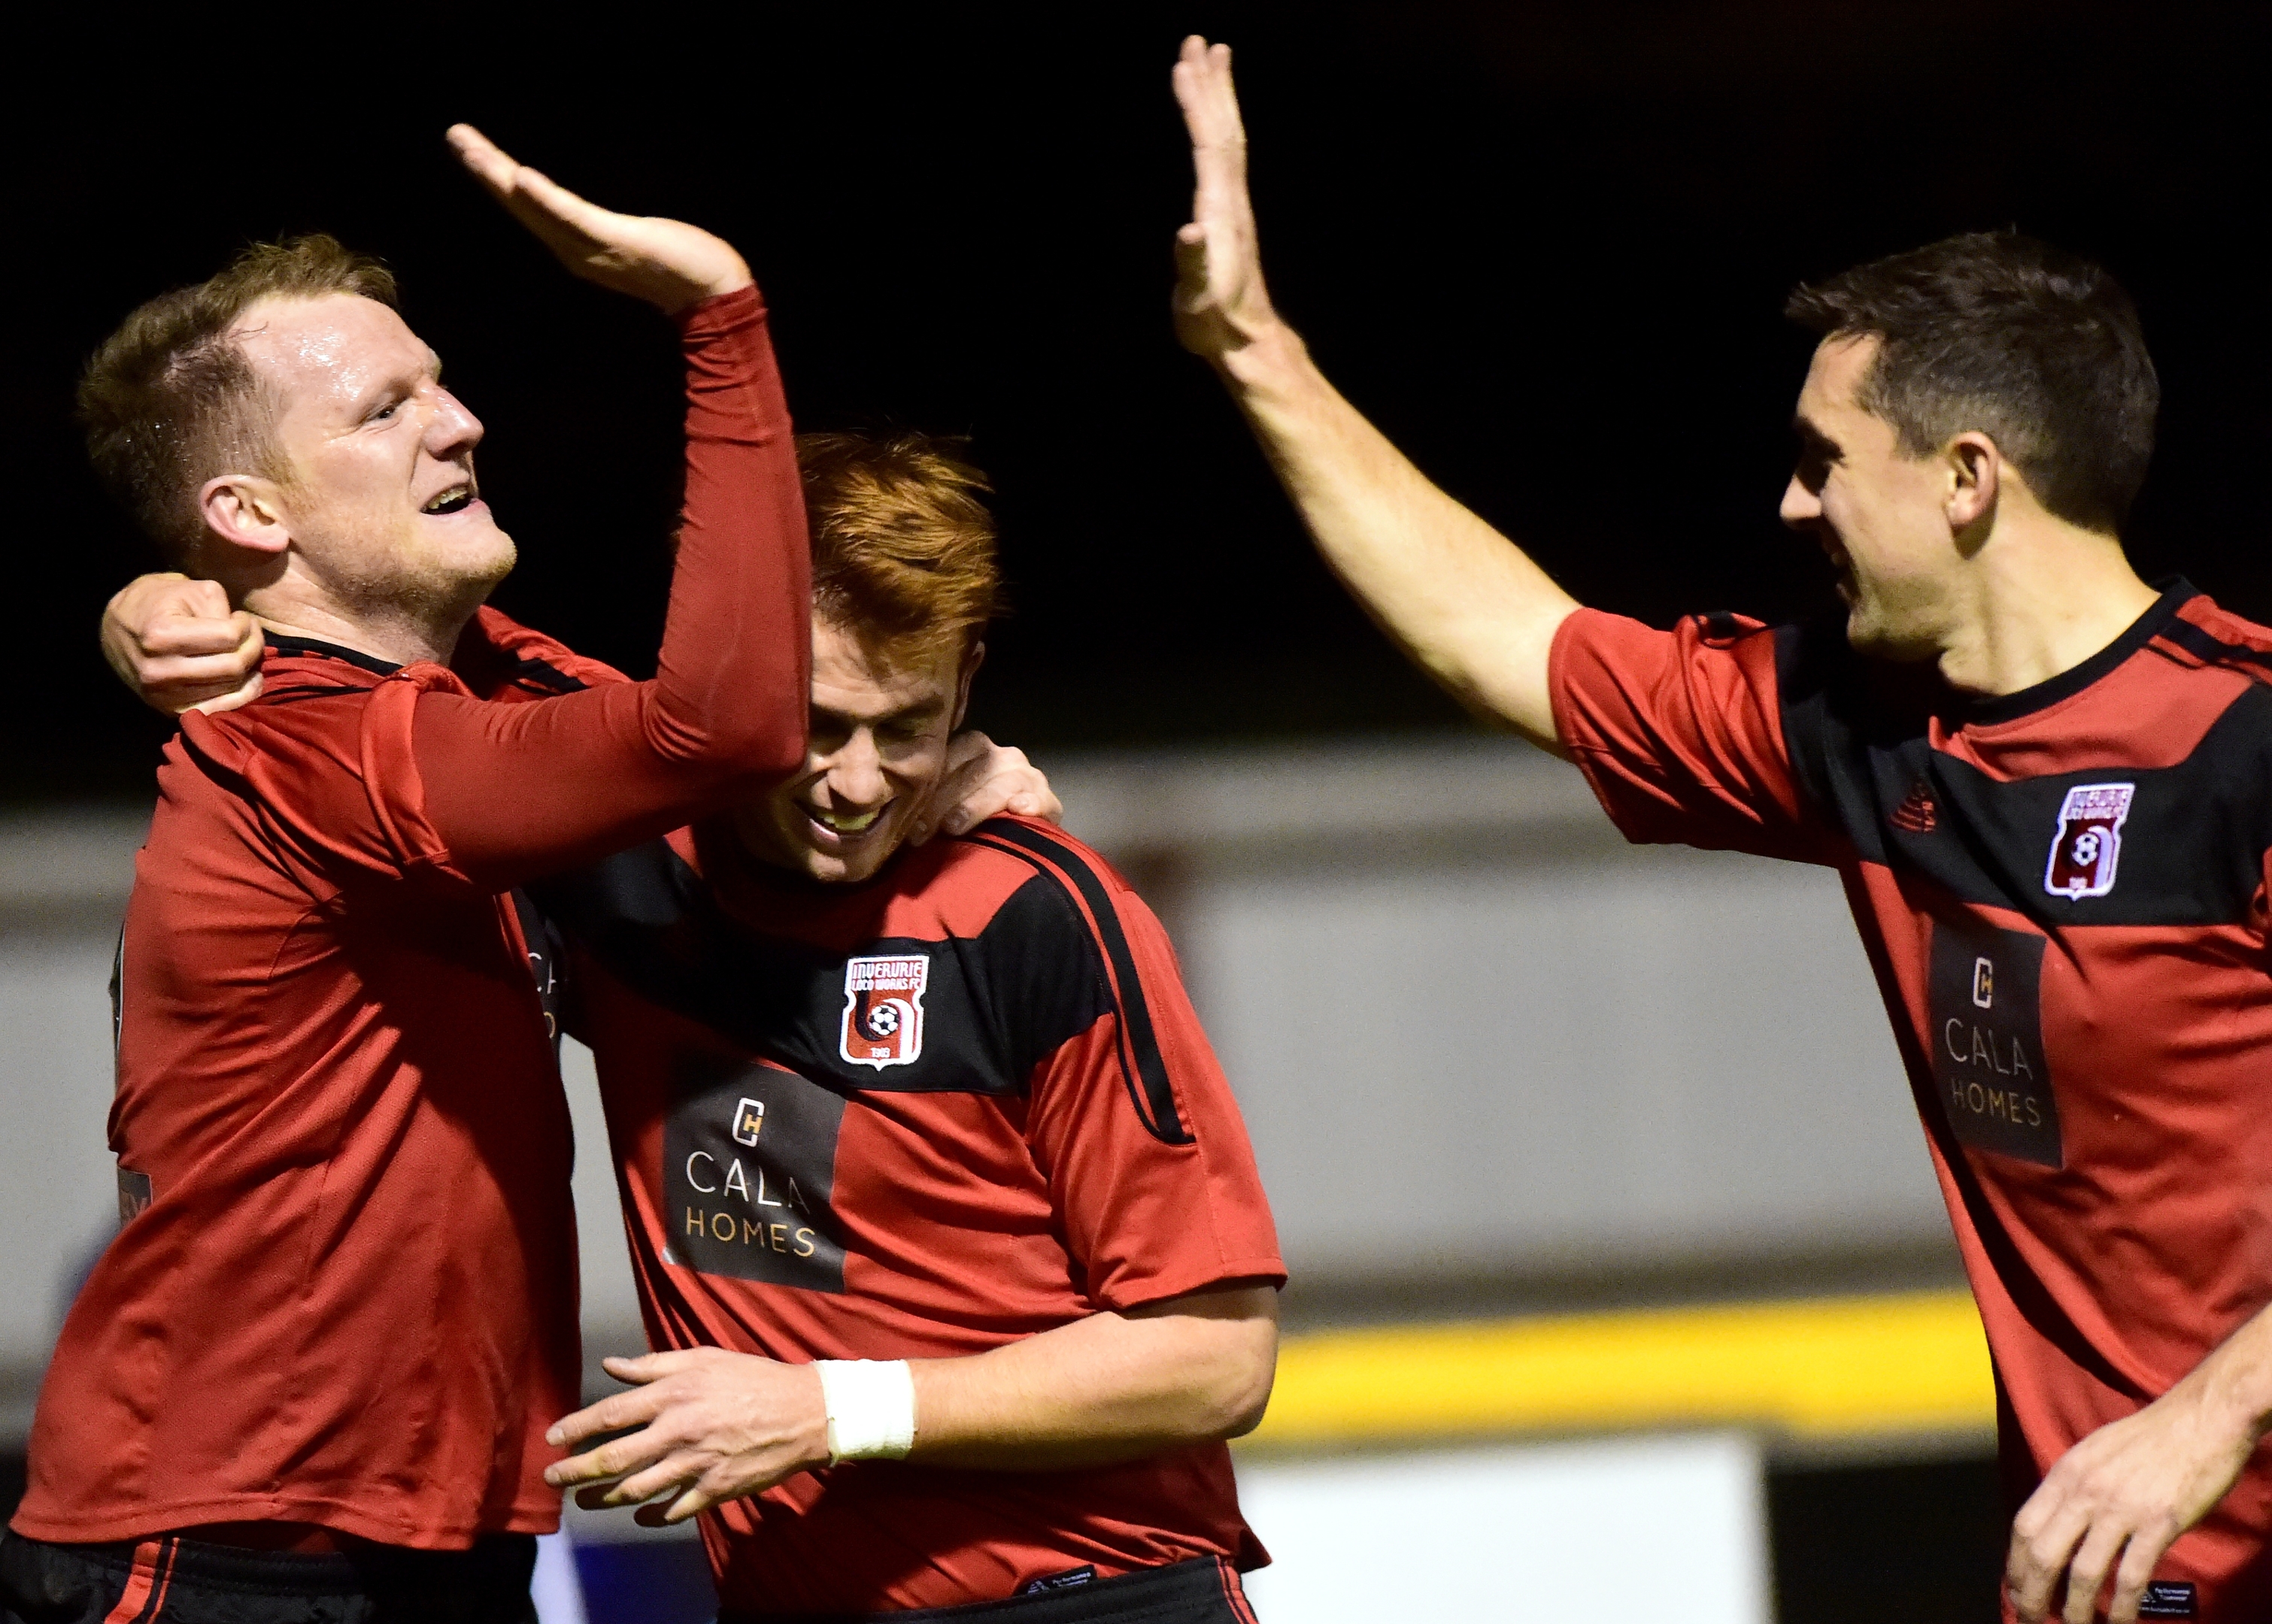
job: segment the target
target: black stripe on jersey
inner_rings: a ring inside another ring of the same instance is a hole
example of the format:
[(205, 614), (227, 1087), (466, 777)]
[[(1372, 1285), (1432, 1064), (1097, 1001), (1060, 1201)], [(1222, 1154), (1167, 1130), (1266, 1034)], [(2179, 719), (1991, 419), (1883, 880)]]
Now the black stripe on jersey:
[(2272, 677), (2272, 654), (2244, 644), (2225, 642), (2198, 625), (2180, 618), (2174, 618), (2156, 635), (2206, 664), (2253, 667), (2252, 674), (2261, 678)]
[[(1004, 900), (975, 938), (878, 937), (833, 951), (790, 936), (758, 932), (720, 911), (701, 881), (663, 841), (654, 841), (579, 871), (527, 887), (538, 906), (592, 960), (647, 1002), (697, 1022), (749, 1053), (769, 1058), (835, 1092), (960, 1092), (1009, 1096), (1024, 1092), (1036, 1066), (1114, 1008), (1095, 937), (1058, 880), (1040, 873)], [(849, 957), (922, 956), (929, 964), (920, 1058), (878, 1069), (848, 1062), (842, 1052)], [(574, 1021), (580, 995), (570, 977), (563, 1013)], [(834, 905), (825, 891), (815, 897), (816, 911)]]
[(562, 672), (544, 660), (528, 658), (517, 660), (513, 667), (515, 682), (523, 687), (552, 694), (562, 694), (584, 690), (588, 685), (581, 680)]
[[(1926, 730), (1947, 690), (1909, 672), (1876, 670), (1845, 647), (1842, 629), (1829, 627), (1778, 633), (1785, 742), (1801, 789), (1865, 861), (1923, 874), (1962, 903), (2012, 910), (2044, 927), (2235, 925), (2249, 923), (2272, 838), (2272, 688), (2253, 684), (2225, 709), (2184, 761), (2164, 768), (2106, 764), (2029, 778), (2003, 781), (1932, 747)], [(2108, 781), (2133, 785), (2114, 887), (2106, 896), (2068, 898), (2048, 891), (2044, 876), (2068, 789)], [(1939, 809), (1930, 829), (1893, 816), (1921, 789)], [(2125, 638), (2126, 658), (2144, 638)], [(2168, 637), (2173, 618), (2150, 631)]]
[(315, 639), (271, 632), (265, 638), (266, 646), (282, 654), (338, 659), (377, 674), (391, 675), (403, 668), (400, 665), (339, 645)]
[[(1135, 1061), (1135, 1076), (1126, 1077), (1132, 1101), (1148, 1132), (1157, 1140), (1172, 1144), (1193, 1144), (1193, 1137), (1183, 1126), (1142, 987), (1125, 936), (1105, 888), (1083, 856), (1071, 846), (1024, 825), (990, 820), (972, 833), (986, 845), (1020, 856), (1052, 878), (1058, 873), (1069, 879), (1087, 904), (1119, 989), (1117, 1002), (1127, 1049)], [(1141, 1077), (1140, 1095), (1135, 1078)]]

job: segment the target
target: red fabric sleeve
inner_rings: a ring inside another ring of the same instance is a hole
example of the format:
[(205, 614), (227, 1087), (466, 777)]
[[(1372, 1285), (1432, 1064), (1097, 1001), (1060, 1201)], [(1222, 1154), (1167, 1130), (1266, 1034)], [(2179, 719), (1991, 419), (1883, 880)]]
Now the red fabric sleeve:
[(680, 319), (688, 376), (685, 503), (666, 630), (654, 680), (504, 705), (477, 699), (440, 667), (415, 665), (373, 694), (363, 716), (362, 778), (397, 858), (496, 890), (620, 849), (710, 811), (737, 789), (792, 771), (802, 762), (810, 681), (810, 557), (789, 420), (767, 335), (765, 309), (754, 287), (700, 303)]
[(1819, 829), (1809, 816), (1790, 766), (1781, 721), (1774, 634), (1755, 622), (1732, 617), (1690, 618), (1669, 633), (1598, 611), (1581, 609), (1566, 618), (1551, 646), (1550, 683), (1558, 735), (1620, 831), (1633, 843), (1675, 843), (1805, 860), (1835, 860)]
[(1236, 1100), (1185, 992), (1172, 948), (1156, 918), (1109, 866), (1088, 860), (1107, 917), (1097, 919), (1091, 900), (1075, 903), (1095, 940), (1117, 1008), (1058, 1049), (1035, 1073), (1028, 1135), (1061, 1216), (1068, 1250), (1083, 1270), (1085, 1294), (1100, 1307), (1123, 1309), (1241, 1280), (1282, 1285), (1286, 1278), (1268, 1204)]

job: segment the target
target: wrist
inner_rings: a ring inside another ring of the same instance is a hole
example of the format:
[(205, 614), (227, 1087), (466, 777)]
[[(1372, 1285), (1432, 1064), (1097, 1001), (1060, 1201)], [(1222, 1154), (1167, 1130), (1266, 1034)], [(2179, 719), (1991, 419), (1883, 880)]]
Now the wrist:
[(1233, 394), (1263, 394), (1281, 391), (1315, 369), (1304, 341), (1291, 327), (1274, 316), (1236, 346), (1224, 348), (1208, 358)]
[(917, 1427), (912, 1373), (907, 1361), (817, 1360), (826, 1415), (826, 1444), (830, 1465), (848, 1460), (905, 1458), (913, 1448)]

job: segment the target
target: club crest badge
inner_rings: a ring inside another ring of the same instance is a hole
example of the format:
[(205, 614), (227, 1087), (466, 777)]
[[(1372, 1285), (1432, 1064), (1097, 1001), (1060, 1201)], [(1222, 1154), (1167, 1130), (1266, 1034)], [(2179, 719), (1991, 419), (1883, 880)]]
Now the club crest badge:
[(840, 1054), (847, 1062), (878, 1069), (912, 1063), (922, 1054), (923, 1002), (930, 965), (926, 955), (850, 958), (847, 963)]
[(2134, 793), (2134, 784), (2077, 785), (2069, 788), (2061, 805), (2059, 827), (2052, 845), (2044, 881), (2047, 892), (2071, 899), (2108, 895), (2115, 883), (2124, 823)]

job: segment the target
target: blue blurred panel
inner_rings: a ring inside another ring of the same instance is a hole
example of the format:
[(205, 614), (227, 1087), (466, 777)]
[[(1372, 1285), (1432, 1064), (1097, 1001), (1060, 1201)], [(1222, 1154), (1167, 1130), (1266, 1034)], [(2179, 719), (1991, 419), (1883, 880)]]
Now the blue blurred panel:
[(583, 1588), (587, 1624), (706, 1624), (715, 1616), (718, 1603), (699, 1540), (678, 1540), (578, 1544), (574, 1553)]

